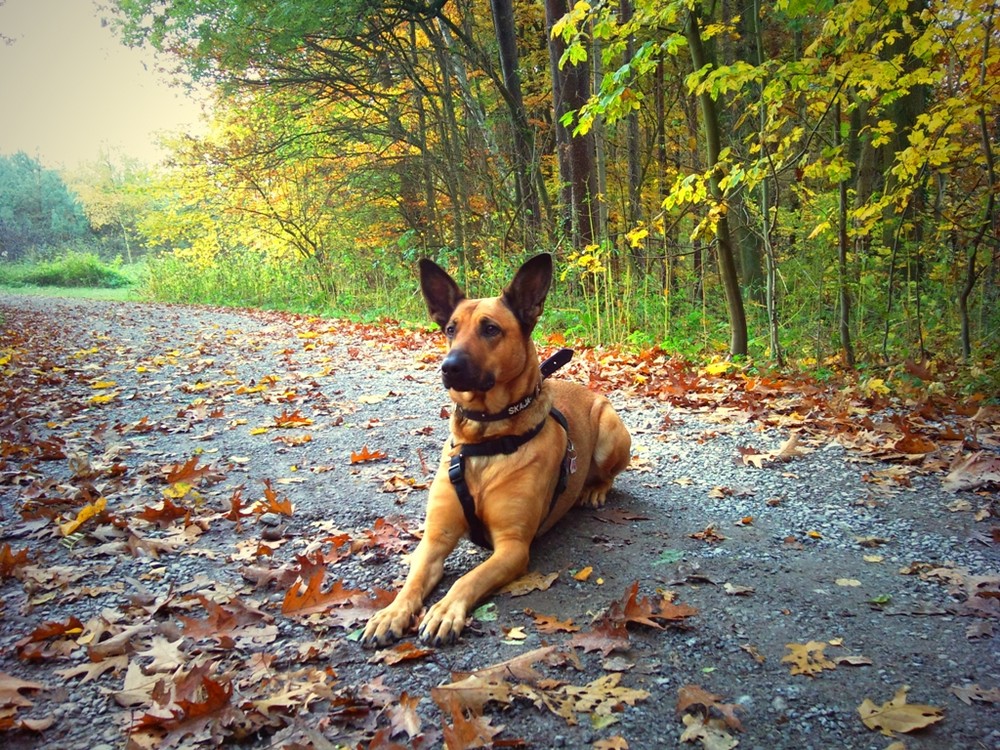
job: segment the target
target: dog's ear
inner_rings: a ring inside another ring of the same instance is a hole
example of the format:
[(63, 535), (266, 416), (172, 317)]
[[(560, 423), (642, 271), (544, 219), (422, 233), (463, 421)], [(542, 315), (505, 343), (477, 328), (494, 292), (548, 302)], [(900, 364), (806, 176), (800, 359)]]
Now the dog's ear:
[(456, 307), (465, 297), (464, 293), (452, 278), (441, 268), (431, 260), (424, 258), (419, 261), (421, 289), (431, 317), (442, 329), (446, 327)]
[(535, 256), (523, 264), (513, 279), (503, 292), (502, 299), (516, 316), (526, 334), (531, 332), (542, 313), (544, 302), (551, 284), (553, 272), (552, 256), (546, 253)]

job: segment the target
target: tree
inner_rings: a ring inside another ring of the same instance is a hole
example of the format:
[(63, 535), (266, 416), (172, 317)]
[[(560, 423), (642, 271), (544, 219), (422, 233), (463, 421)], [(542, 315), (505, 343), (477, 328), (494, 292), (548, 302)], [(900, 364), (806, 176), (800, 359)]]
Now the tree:
[(6, 260), (21, 260), (29, 251), (53, 248), (75, 241), (83, 241), (89, 238), (86, 221), (80, 205), (57, 172), (45, 168), (35, 159), (21, 151), (11, 156), (0, 155), (0, 257)]

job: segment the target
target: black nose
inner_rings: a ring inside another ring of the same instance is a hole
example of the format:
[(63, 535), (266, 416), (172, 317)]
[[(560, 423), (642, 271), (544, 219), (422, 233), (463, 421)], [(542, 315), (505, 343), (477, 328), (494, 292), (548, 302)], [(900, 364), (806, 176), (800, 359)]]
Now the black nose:
[(452, 349), (443, 361), (441, 367), (443, 384), (447, 388), (462, 391), (486, 391), (493, 387), (494, 383), (492, 376), (482, 372), (468, 352), (462, 349)]

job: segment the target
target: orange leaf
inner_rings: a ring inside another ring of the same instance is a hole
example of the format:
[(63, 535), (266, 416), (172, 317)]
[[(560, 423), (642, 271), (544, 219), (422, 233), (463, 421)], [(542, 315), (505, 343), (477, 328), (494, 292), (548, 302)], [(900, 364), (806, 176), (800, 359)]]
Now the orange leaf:
[(360, 452), (351, 452), (351, 463), (353, 464), (378, 460), (386, 458), (387, 454), (380, 450), (370, 451), (367, 445), (365, 445)]
[(282, 605), (282, 613), (302, 616), (319, 612), (323, 612), (333, 607), (342, 606), (350, 603), (351, 597), (360, 595), (365, 592), (346, 589), (340, 580), (336, 581), (330, 591), (323, 591), (322, 587), (325, 574), (325, 568), (317, 568), (312, 574), (303, 591), (301, 578), (286, 592)]

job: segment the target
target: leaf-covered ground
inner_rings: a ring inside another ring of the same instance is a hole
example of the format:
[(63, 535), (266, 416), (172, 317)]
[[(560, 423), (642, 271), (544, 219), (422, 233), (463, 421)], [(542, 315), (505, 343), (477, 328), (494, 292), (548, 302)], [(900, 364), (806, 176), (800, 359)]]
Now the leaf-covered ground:
[[(2, 296), (0, 332), (0, 742), (11, 748), (281, 747), (623, 747), (882, 748), (997, 747), (1000, 674), (997, 658), (1000, 416), (981, 400), (945, 397), (936, 372), (911, 364), (909, 391), (876, 380), (857, 387), (757, 376), (721, 364), (701, 371), (664, 357), (582, 351), (564, 374), (608, 393), (634, 435), (634, 458), (604, 511), (576, 511), (534, 547), (531, 575), (481, 606), (459, 645), (432, 650), (411, 639), (382, 651), (364, 651), (354, 639), (367, 616), (391, 597), (420, 530), (426, 488), (447, 430), (447, 402), (435, 372), (442, 352), (436, 335), (266, 313)], [(483, 555), (464, 543), (449, 563), (446, 584)]]

